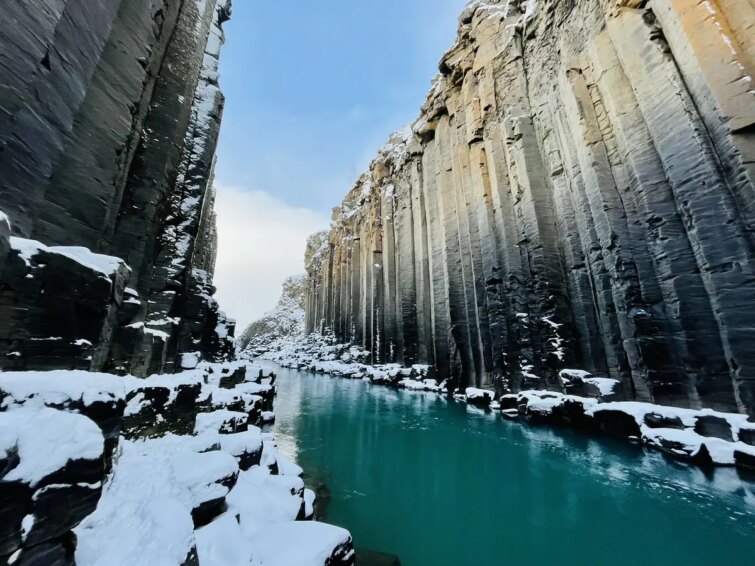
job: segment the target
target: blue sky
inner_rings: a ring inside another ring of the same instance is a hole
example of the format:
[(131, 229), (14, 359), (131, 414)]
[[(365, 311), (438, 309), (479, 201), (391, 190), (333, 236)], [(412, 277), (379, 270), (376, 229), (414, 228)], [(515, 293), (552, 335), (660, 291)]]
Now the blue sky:
[(297, 0), (281, 1), (235, 0), (232, 20), (226, 24), (226, 41), (221, 60), (221, 81), (227, 100), (218, 154), (217, 173), (220, 252), (216, 282), (221, 303), (243, 326), (273, 306), (283, 277), (303, 271), (303, 249), (307, 233), (327, 227), (331, 209), (337, 205), (391, 133), (415, 119), (437, 69), (437, 63), (456, 35), (457, 17), (467, 0)]

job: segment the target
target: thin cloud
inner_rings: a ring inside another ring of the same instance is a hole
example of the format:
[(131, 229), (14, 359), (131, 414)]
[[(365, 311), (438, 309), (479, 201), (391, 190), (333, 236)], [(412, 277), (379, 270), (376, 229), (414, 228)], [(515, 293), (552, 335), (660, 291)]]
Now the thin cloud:
[(218, 256), (214, 282), (218, 289), (217, 298), (223, 310), (238, 321), (239, 332), (274, 306), (279, 296), (283, 281), (288, 277), (304, 271), (304, 253), (307, 236), (315, 232), (327, 228), (330, 220), (323, 214), (309, 209), (292, 207), (264, 191), (253, 190), (232, 186), (218, 186), (216, 209), (218, 220)]

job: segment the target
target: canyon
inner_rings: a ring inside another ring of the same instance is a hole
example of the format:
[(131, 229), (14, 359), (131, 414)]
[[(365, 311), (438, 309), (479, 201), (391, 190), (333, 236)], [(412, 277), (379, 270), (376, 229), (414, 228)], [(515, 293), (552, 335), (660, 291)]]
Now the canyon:
[(371, 364), (429, 365), (437, 382), (446, 381), (450, 392), (473, 387), (494, 390), (499, 395), (542, 389), (562, 391), (561, 369), (576, 368), (619, 381), (622, 399), (699, 409), (703, 407), (755, 416), (755, 276), (753, 224), (755, 211), (755, 92), (752, 88), (754, 9), (752, 1), (622, 0), (478, 0), (469, 3), (460, 18), (457, 41), (440, 61), (440, 71), (415, 122), (393, 135), (334, 212), (330, 230), (313, 236), (307, 245), (306, 331), (333, 334), (339, 341), (363, 347)]
[[(309, 237), (304, 255), (306, 274), (287, 279), (277, 306), (239, 335), (216, 299), (218, 232), (215, 171), (225, 100), (218, 76), (231, 0), (28, 0), (5, 2), (0, 21), (0, 566), (303, 566), (497, 561), (557, 561), (571, 542), (592, 559), (631, 557), (638, 536), (669, 534), (643, 550), (672, 558), (685, 539), (693, 539), (677, 556), (711, 562), (727, 550), (738, 558), (751, 549), (755, 423), (755, 136), (755, 0), (471, 0), (461, 12), (455, 44), (447, 51), (417, 120), (391, 137), (332, 214), (330, 230)], [(650, 517), (634, 535), (613, 528)], [(561, 533), (553, 539), (547, 516), (560, 515)], [(456, 538), (436, 539), (463, 516)], [(692, 496), (668, 497), (666, 483)]]

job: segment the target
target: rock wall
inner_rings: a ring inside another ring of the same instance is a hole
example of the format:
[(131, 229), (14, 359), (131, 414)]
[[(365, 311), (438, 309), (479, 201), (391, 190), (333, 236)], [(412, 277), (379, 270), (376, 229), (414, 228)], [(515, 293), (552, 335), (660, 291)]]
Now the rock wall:
[[(222, 25), (230, 16), (229, 0), (34, 0), (4, 5), (0, 33), (0, 208), (10, 218), (11, 234), (0, 220), (0, 369), (47, 369), (53, 367), (114, 371), (139, 375), (173, 370), (181, 353), (196, 352), (205, 359), (220, 360), (232, 351), (233, 322), (225, 318), (211, 296), (216, 240), (212, 185), (214, 157), (224, 100), (218, 84), (218, 59), (224, 39)], [(75, 246), (91, 254), (123, 260), (117, 276), (113, 270), (104, 274), (62, 249)], [(49, 247), (57, 251), (24, 256), (24, 250)]]
[(751, 79), (755, 62), (755, 5), (749, 0), (475, 0), (461, 14), (458, 39), (440, 63), (440, 72), (415, 123), (391, 139), (335, 212), (330, 233), (313, 237), (308, 247), (307, 331), (331, 329), (338, 338), (370, 349), (374, 363), (430, 364), (454, 389), (474, 386), (515, 392), (524, 389), (560, 389), (559, 369), (577, 367), (621, 381), (625, 398), (698, 408), (704, 407), (755, 414), (755, 128), (755, 98)]

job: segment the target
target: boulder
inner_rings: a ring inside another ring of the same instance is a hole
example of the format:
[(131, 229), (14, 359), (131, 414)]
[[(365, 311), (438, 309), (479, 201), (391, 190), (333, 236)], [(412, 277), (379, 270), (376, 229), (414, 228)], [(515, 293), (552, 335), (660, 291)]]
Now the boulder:
[(620, 410), (614, 410), (598, 409), (593, 412), (593, 418), (598, 428), (604, 433), (611, 436), (622, 438), (639, 439), (641, 436), (641, 430), (634, 416)]
[(467, 403), (476, 406), (486, 408), (490, 407), (494, 397), (494, 391), (486, 390), (475, 388), (467, 388), (465, 391), (466, 399)]
[[(322, 563), (332, 566), (353, 566), (355, 562), (355, 553), (351, 537), (347, 530), (317, 522), (305, 521), (303, 522), (284, 522), (271, 525), (260, 530), (253, 538), (253, 544), (257, 551), (257, 555), (265, 566), (291, 566), (295, 564), (309, 564)], [(290, 542), (296, 540), (296, 545)]]
[(682, 430), (686, 428), (681, 419), (677, 416), (668, 416), (652, 412), (644, 415), (644, 424), (651, 428), (669, 428)]
[(742, 442), (751, 446), (755, 446), (755, 426), (751, 426), (747, 427), (740, 427), (738, 434), (738, 441)]
[(731, 442), (733, 438), (731, 427), (728, 421), (724, 418), (711, 415), (705, 415), (696, 417), (694, 431), (702, 436), (717, 438)]
[(202, 413), (197, 416), (194, 433), (199, 434), (209, 431), (210, 432), (222, 434), (232, 434), (247, 431), (249, 426), (249, 414), (242, 412), (237, 412), (225, 410), (218, 410), (210, 413)]
[(44, 543), (22, 549), (15, 559), (12, 566), (75, 566), (75, 561), (76, 535), (72, 532), (68, 532), (54, 540), (47, 541)]

